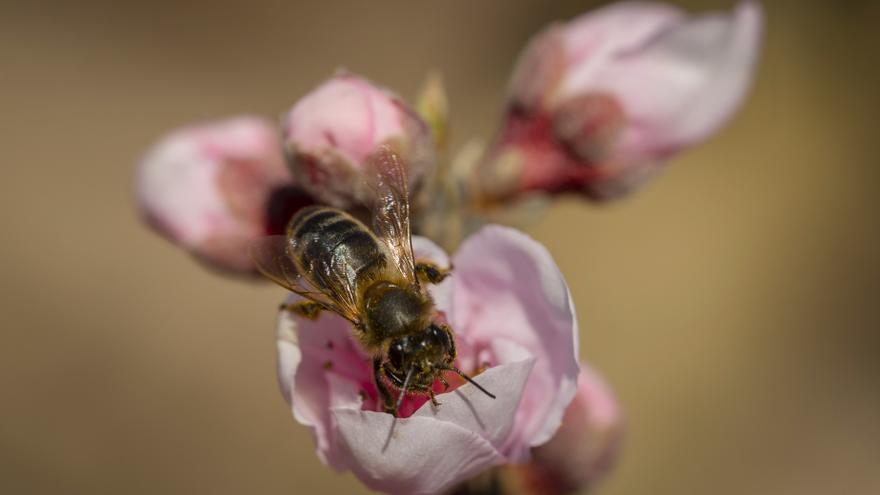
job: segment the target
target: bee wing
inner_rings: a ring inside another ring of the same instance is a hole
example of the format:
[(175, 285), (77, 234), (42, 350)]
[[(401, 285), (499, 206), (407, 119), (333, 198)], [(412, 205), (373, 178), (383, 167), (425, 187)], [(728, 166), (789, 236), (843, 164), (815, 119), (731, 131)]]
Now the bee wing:
[(415, 274), (415, 265), (411, 242), (409, 196), (406, 173), (399, 156), (389, 145), (382, 145), (371, 160), (371, 177), (374, 182), (371, 185), (374, 190), (375, 198), (371, 209), (373, 221), (373, 230), (388, 248), (393, 261), (407, 281), (418, 286), (418, 280)]
[(288, 252), (289, 242), (287, 236), (275, 235), (258, 239), (252, 242), (250, 248), (250, 254), (260, 272), (279, 285), (319, 304), (328, 310), (340, 315), (355, 324), (359, 323), (357, 313), (353, 306), (348, 300), (337, 297), (333, 294), (328, 294), (316, 288), (309, 278), (298, 270)]

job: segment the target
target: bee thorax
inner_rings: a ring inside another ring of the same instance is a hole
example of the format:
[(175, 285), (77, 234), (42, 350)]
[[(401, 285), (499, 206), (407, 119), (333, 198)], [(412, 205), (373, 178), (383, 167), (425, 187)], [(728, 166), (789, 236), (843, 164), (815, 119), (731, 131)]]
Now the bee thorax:
[(366, 321), (370, 331), (378, 338), (390, 338), (408, 333), (418, 328), (427, 318), (431, 302), (416, 289), (405, 288), (386, 281), (374, 283), (364, 294)]

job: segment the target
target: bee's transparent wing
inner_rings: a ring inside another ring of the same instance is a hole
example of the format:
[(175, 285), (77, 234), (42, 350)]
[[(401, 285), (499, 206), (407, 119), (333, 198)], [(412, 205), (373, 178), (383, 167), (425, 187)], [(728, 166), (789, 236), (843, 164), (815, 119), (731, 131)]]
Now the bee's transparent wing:
[(411, 242), (409, 194), (405, 169), (397, 152), (389, 145), (382, 145), (371, 159), (369, 170), (375, 197), (371, 206), (374, 232), (388, 248), (393, 262), (399, 269), (402, 275), (411, 283), (419, 285), (415, 272), (415, 265)]
[(252, 242), (250, 246), (250, 254), (260, 272), (279, 285), (319, 304), (328, 310), (338, 314), (356, 324), (358, 320), (356, 311), (348, 300), (343, 300), (316, 288), (306, 275), (299, 271), (288, 253), (289, 240), (286, 236), (277, 235), (260, 238)]

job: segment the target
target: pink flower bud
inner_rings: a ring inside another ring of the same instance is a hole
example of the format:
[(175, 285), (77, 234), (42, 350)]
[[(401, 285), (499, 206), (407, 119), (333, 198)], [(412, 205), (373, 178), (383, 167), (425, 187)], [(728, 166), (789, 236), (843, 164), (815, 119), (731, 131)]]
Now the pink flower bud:
[[(691, 18), (677, 8), (656, 3), (622, 2), (608, 6), (565, 23), (551, 25), (532, 40), (521, 55), (511, 79), (508, 113), (494, 149), (495, 161), (504, 160), (504, 191), (488, 191), (496, 195), (511, 195), (526, 191), (566, 192), (578, 190), (596, 199), (612, 198), (625, 193), (653, 174), (662, 162), (679, 151), (701, 142), (719, 129), (739, 107), (750, 83), (762, 36), (763, 14), (759, 4), (745, 0), (730, 13), (712, 13)], [(498, 183), (498, 173), (483, 171), (483, 183)]]
[(284, 164), (277, 132), (267, 120), (254, 117), (238, 117), (227, 120), (186, 127), (173, 132), (161, 139), (142, 159), (136, 177), (136, 191), (138, 204), (145, 219), (155, 230), (172, 242), (188, 250), (199, 259), (220, 268), (238, 272), (254, 272), (254, 267), (246, 248), (251, 240), (280, 230), (295, 209), (311, 202), (308, 197), (291, 186), (290, 175)]
[(532, 449), (532, 461), (516, 470), (528, 493), (539, 495), (560, 495), (580, 491), (592, 486), (602, 479), (614, 463), (623, 431), (622, 416), (616, 400), (609, 387), (599, 375), (585, 364), (581, 364), (577, 393), (574, 399), (565, 411), (561, 426), (551, 440), (545, 444)]
[(370, 195), (363, 173), (368, 159), (381, 144), (392, 143), (401, 155), (406, 166), (410, 183), (414, 190), (433, 163), (433, 144), (431, 134), (426, 123), (396, 95), (358, 76), (344, 72), (334, 76), (297, 102), (285, 117), (283, 137), (290, 166), (297, 183), (322, 202), (346, 209), (367, 202)]

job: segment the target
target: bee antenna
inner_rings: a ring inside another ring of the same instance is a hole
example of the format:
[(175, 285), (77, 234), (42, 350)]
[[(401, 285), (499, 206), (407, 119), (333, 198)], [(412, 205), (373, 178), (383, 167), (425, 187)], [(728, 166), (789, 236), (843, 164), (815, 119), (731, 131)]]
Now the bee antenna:
[(493, 399), (496, 399), (496, 396), (488, 391), (466, 374), (457, 368), (455, 367), (447, 367), (443, 369), (445, 369), (454, 372), (460, 376), (468, 382), (472, 384), (481, 391)]
[(399, 414), (400, 408), (404, 399), (413, 373), (415, 369), (414, 365), (409, 370), (404, 381), (402, 389), (397, 401), (395, 410), (397, 414)]

